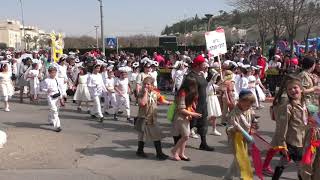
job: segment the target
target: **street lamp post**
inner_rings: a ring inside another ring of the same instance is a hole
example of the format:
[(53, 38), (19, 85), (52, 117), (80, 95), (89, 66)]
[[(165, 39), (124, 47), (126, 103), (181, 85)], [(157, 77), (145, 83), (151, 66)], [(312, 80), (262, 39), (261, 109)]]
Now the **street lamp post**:
[(213, 15), (211, 14), (205, 14), (206, 17), (208, 21), (207, 30), (208, 31), (210, 31), (211, 23), (213, 19)]
[(104, 33), (103, 18), (103, 4), (102, 0), (98, 0), (100, 3), (100, 17), (101, 23), (100, 21), (101, 33), (102, 46), (102, 50), (105, 55), (105, 46), (104, 37)]
[(98, 30), (99, 26), (93, 26), (95, 27), (96, 35), (96, 47), (98, 50), (99, 46), (98, 34)]
[(19, 0), (20, 3), (21, 13), (22, 27), (23, 25), (22, 29), (21, 42), (21, 46), (23, 43), (24, 42), (24, 45), (21, 47), (26, 47), (25, 41), (24, 40), (25, 32), (24, 16), (23, 5), (22, 0)]

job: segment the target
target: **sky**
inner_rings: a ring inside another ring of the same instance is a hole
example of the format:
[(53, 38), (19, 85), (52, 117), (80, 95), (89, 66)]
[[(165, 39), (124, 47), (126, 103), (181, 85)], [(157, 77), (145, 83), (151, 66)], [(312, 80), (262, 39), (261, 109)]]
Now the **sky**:
[[(218, 15), (219, 10), (231, 11), (233, 8), (228, 5), (228, 0), (103, 0), (104, 24), (104, 30), (105, 36), (127, 36), (136, 34), (159, 35), (166, 25), (170, 25), (183, 19), (193, 17), (198, 14), (200, 17), (207, 13)], [(63, 32), (68, 36), (80, 36), (84, 35), (95, 36), (95, 25), (100, 25), (100, 17), (99, 4), (98, 0), (21, 0), (23, 5), (24, 19), (26, 25), (36, 26), (48, 32), (55, 30), (55, 32)], [(21, 8), (19, 0), (0, 0), (1, 4), (0, 9), (0, 19), (21, 20)]]

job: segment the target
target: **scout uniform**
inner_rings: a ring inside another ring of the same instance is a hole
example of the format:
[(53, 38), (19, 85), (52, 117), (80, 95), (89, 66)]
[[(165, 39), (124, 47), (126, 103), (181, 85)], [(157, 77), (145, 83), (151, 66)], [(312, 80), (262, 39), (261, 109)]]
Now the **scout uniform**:
[[(302, 85), (305, 89), (309, 89), (315, 86), (317, 86), (318, 80), (317, 76), (314, 75), (308, 72), (304, 71), (303, 71), (298, 75), (301, 80)], [(319, 102), (318, 99), (314, 93), (310, 93), (305, 95), (306, 104), (314, 104), (318, 105)]]
[[(149, 141), (153, 141), (156, 149), (158, 159), (163, 160), (167, 159), (168, 157), (167, 155), (163, 154), (161, 144), (161, 140), (163, 136), (161, 131), (157, 123), (157, 103), (159, 98), (161, 97), (159, 93), (153, 91), (149, 93), (148, 94), (148, 101), (146, 105), (144, 106), (140, 106), (139, 105), (138, 116), (135, 122), (135, 128), (138, 132), (138, 146), (137, 155), (140, 156), (146, 157), (143, 150), (144, 146), (144, 142), (147, 140)], [(137, 98), (141, 98), (145, 95), (141, 92)]]
[[(290, 158), (296, 163), (300, 162), (302, 157), (303, 148), (307, 125), (307, 116), (308, 112), (305, 104), (301, 104), (294, 102), (289, 103), (289, 102), (283, 104), (279, 106), (279, 110), (283, 110), (282, 112), (286, 111), (286, 113), (279, 113), (277, 121), (276, 130), (275, 135), (271, 144), (274, 147), (283, 147), (287, 148), (288, 154)], [(273, 178), (275, 180), (279, 179), (283, 171), (288, 165), (288, 161), (287, 157), (282, 157), (280, 163), (276, 168), (274, 173)]]

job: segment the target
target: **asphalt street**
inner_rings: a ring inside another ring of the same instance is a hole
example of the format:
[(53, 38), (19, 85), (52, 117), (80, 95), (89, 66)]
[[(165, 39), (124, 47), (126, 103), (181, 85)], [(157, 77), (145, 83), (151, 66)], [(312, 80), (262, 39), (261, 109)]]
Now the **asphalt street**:
[[(152, 142), (147, 143), (145, 151), (149, 156), (148, 160), (136, 157), (135, 153), (137, 148), (137, 135), (131, 124), (127, 123), (125, 117), (116, 122), (109, 117), (102, 123), (92, 120), (89, 115), (84, 112), (80, 113), (76, 111), (76, 106), (69, 100), (66, 107), (60, 109), (60, 116), (63, 130), (59, 133), (54, 132), (48, 124), (47, 118), (48, 108), (44, 99), (37, 106), (27, 103), (21, 104), (14, 98), (11, 102), (11, 113), (4, 112), (1, 104), (0, 114), (1, 120), (0, 128), (8, 134), (8, 142), (0, 152), (0, 180), (9, 180), (104, 180), (124, 179), (137, 180), (174, 180), (195, 180), (209, 180), (222, 179), (233, 158), (228, 142), (224, 127), (217, 127), (223, 135), (219, 138), (210, 134), (213, 129), (209, 127), (208, 143), (216, 148), (215, 152), (208, 152), (197, 150), (201, 140), (192, 139), (188, 142), (187, 155), (191, 158), (192, 162), (178, 162), (170, 160), (162, 161), (156, 161), (155, 152)], [(158, 113), (158, 119), (162, 129), (167, 138), (163, 139), (163, 151), (169, 155), (174, 142), (170, 136), (171, 125), (166, 119), (167, 106), (159, 106)], [(256, 112), (261, 116), (259, 133), (268, 141), (272, 139), (275, 123), (269, 119), (269, 104), (265, 103), (265, 108)], [(282, 179), (296, 179), (296, 171), (294, 167), (286, 170)], [(135, 116), (138, 108), (132, 104), (132, 115)], [(278, 163), (278, 157), (272, 161), (273, 166)]]

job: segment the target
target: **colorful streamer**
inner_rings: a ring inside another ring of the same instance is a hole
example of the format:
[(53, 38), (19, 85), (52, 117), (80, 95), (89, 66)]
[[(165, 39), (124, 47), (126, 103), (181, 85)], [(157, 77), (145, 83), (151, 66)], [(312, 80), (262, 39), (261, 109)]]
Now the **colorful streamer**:
[(247, 146), (244, 140), (243, 136), (241, 132), (235, 132), (234, 137), (234, 144), (236, 159), (239, 165), (241, 177), (244, 180), (253, 180), (253, 174), (251, 166), (249, 157), (248, 155)]

